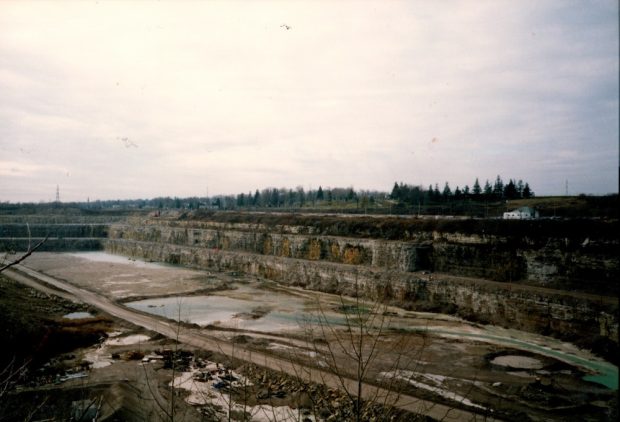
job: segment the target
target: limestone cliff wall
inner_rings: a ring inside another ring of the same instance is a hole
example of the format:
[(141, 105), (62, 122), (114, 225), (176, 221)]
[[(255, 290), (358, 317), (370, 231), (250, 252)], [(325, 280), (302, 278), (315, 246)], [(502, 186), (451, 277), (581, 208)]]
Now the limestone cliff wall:
[(393, 241), (326, 236), (320, 236), (309, 234), (296, 234), (296, 230), (285, 230), (281, 233), (268, 231), (257, 227), (256, 231), (247, 229), (245, 225), (238, 227), (230, 226), (222, 228), (176, 227), (162, 226), (150, 224), (138, 226), (120, 225), (112, 226), (109, 239), (126, 239), (144, 242), (156, 242), (168, 244), (253, 253), (314, 261), (325, 261), (357, 265), (364, 265), (402, 271), (413, 271), (429, 269), (430, 246), (411, 242)]
[(90, 224), (86, 223), (64, 224), (40, 224), (6, 223), (0, 225), (0, 251), (26, 251), (31, 246), (35, 245), (47, 236), (48, 240), (37, 250), (42, 251), (70, 251), (101, 250), (103, 246), (101, 241), (108, 236), (109, 224)]
[(7, 238), (12, 237), (16, 238), (32, 236), (35, 237), (44, 237), (48, 235), (52, 237), (80, 237), (103, 238), (108, 237), (109, 224), (28, 224), (30, 225), (15, 223), (9, 224), (0, 224), (0, 238)]
[[(47, 241), (40, 246), (36, 251), (43, 252), (64, 252), (87, 251), (99, 251), (103, 249), (103, 238), (60, 238), (50, 237)], [(27, 251), (29, 247), (37, 244), (44, 238), (10, 238), (0, 239), (0, 251), (5, 252), (12, 252)]]
[(493, 236), (487, 235), (433, 232), (410, 233), (405, 240), (389, 240), (373, 238), (321, 235), (312, 227), (278, 225), (270, 227), (259, 224), (204, 222), (150, 221), (135, 225), (113, 225), (110, 229), (110, 239), (124, 239), (252, 253), (290, 258), (377, 267), (397, 271), (420, 271), (427, 270), (459, 276), (477, 277), (497, 281), (519, 282), (546, 287), (614, 295), (618, 293), (616, 279), (620, 276), (618, 262), (619, 245), (617, 240), (597, 242), (579, 238), (567, 239), (548, 238), (543, 241), (519, 236)]
[(212, 268), (223, 271), (239, 271), (296, 286), (330, 292), (352, 293), (356, 281), (366, 296), (386, 295), (391, 298), (394, 304), (408, 308), (424, 306), (430, 310), (456, 309), (460, 315), (482, 321), (537, 332), (565, 337), (582, 336), (586, 333), (618, 342), (617, 302), (597, 297), (523, 286), (509, 286), (505, 283), (459, 278), (447, 275), (415, 273), (362, 265), (347, 264), (223, 250), (169, 243), (114, 238), (105, 241), (105, 249), (112, 253), (150, 260), (184, 265), (196, 268)]

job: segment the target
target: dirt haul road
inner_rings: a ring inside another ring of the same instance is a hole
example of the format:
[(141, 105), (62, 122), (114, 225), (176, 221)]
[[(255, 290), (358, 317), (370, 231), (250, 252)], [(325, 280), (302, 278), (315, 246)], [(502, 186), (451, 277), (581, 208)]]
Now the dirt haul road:
[[(80, 301), (98, 308), (111, 315), (191, 346), (222, 353), (228, 356), (291, 375), (295, 375), (306, 381), (325, 385), (330, 388), (342, 389), (341, 379), (334, 374), (259, 352), (247, 350), (239, 345), (234, 346), (229, 343), (206, 335), (197, 329), (181, 327), (177, 323), (164, 321), (156, 317), (138, 312), (115, 303), (104, 296), (77, 287), (21, 265), (17, 265), (13, 269), (4, 271), (3, 274), (15, 280), (48, 293), (64, 295), (54, 291), (44, 285), (39, 284), (36, 280), (68, 293)], [(400, 394), (369, 384), (363, 383), (362, 398), (381, 403), (392, 403), (395, 407), (443, 421), (494, 421), (487, 415), (480, 415), (407, 395)], [(343, 379), (348, 391), (357, 391), (357, 381), (352, 379)]]

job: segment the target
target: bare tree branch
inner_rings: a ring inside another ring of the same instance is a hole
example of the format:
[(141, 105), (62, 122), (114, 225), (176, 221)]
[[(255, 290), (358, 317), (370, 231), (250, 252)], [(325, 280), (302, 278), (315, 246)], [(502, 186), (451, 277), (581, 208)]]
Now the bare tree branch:
[(2, 272), (7, 269), (18, 264), (24, 260), (34, 252), (48, 240), (49, 236), (48, 234), (45, 238), (40, 241), (33, 247), (32, 246), (30, 242), (30, 237), (29, 240), (29, 246), (27, 251), (25, 254), (18, 258), (1, 267), (0, 268), (0, 272)]

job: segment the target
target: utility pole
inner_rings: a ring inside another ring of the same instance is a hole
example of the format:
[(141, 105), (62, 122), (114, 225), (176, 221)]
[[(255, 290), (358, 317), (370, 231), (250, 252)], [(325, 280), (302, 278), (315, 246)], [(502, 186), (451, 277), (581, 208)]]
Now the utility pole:
[(568, 196), (569, 195), (568, 191), (569, 193), (568, 186), (568, 181), (566, 178), (565, 185), (565, 196)]
[(59, 184), (58, 186), (57, 184), (56, 192), (56, 196), (55, 201), (56, 203), (60, 203)]

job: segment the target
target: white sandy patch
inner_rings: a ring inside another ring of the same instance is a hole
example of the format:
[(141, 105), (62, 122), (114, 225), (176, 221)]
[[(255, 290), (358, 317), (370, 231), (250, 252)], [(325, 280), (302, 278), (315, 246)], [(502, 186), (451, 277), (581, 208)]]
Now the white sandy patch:
[(203, 405), (212, 401), (216, 398), (212, 391), (212, 383), (208, 382), (200, 382), (194, 381), (193, 376), (199, 371), (195, 370), (190, 372), (184, 372), (175, 378), (171, 384), (173, 387), (190, 391), (190, 395), (185, 399), (189, 404), (198, 405)]
[(63, 315), (63, 318), (68, 319), (82, 319), (93, 318), (93, 315), (88, 312), (74, 312)]
[(91, 368), (96, 369), (103, 368), (109, 366), (113, 363), (111, 356), (109, 353), (104, 343), (94, 349), (88, 350), (84, 356), (84, 360), (90, 363)]
[(91, 363), (91, 368), (95, 369), (102, 368), (109, 366), (113, 363), (113, 361), (107, 347), (109, 342), (114, 338), (118, 337), (124, 333), (124, 331), (116, 331), (108, 333), (108, 338), (106, 341), (92, 349), (85, 352), (84, 356), (84, 360)]
[(431, 385), (412, 379), (417, 374), (413, 371), (401, 370), (385, 372), (379, 373), (379, 379), (386, 378), (403, 380), (416, 387), (430, 391), (443, 397), (457, 402), (467, 406), (473, 407), (486, 410), (486, 408), (472, 402), (468, 399), (454, 392), (438, 387), (448, 378), (443, 376), (432, 374), (418, 374), (434, 383), (436, 385)]
[(118, 280), (109, 280), (104, 282), (103, 285), (107, 287), (109, 286), (124, 285), (146, 284), (151, 283), (151, 280), (144, 279), (140, 280), (131, 279), (129, 280), (122, 280), (124, 281)]
[(109, 333), (108, 338), (101, 344), (94, 348), (86, 351), (84, 355), (84, 360), (91, 363), (91, 368), (95, 369), (102, 368), (109, 366), (114, 362), (109, 351), (109, 346), (131, 345), (147, 341), (151, 338), (141, 334), (131, 335), (124, 337), (118, 337), (124, 333), (121, 331)]
[[(213, 375), (213, 379), (205, 382), (194, 380), (194, 374), (205, 371), (213, 373), (223, 367), (211, 362), (202, 370), (196, 369), (192, 369), (191, 371), (182, 373), (173, 380), (170, 384), (176, 388), (180, 388), (190, 392), (189, 396), (186, 398), (186, 402), (193, 405), (211, 405), (218, 409), (219, 416), (219, 420), (224, 421), (228, 421), (229, 412), (245, 412), (251, 414), (251, 421), (264, 422), (268, 422), (276, 420), (280, 422), (297, 422), (299, 419), (297, 410), (287, 406), (281, 406), (275, 407), (267, 405), (245, 406), (242, 403), (232, 402), (230, 395), (216, 389), (214, 385), (221, 381), (219, 375)], [(241, 388), (252, 385), (248, 379), (233, 371), (229, 372), (238, 380), (232, 382), (231, 385)], [(309, 419), (314, 422), (314, 418), (310, 415)]]
[(447, 377), (442, 375), (432, 374), (431, 374), (425, 373), (427, 374), (422, 374), (424, 378), (428, 379), (432, 381), (437, 384), (441, 384), (445, 381)]
[(314, 358), (318, 356), (317, 352), (310, 350), (306, 350), (300, 351), (299, 348), (293, 348), (293, 347), (277, 343), (270, 343), (267, 347), (267, 349), (272, 350), (278, 351), (278, 350), (282, 351), (286, 351), (295, 350), (294, 354), (299, 354), (306, 355), (312, 358)]
[(451, 327), (440, 325), (429, 325), (420, 327), (420, 331), (426, 331), (432, 334), (449, 337), (454, 336), (459, 336), (465, 333), (465, 334), (480, 335), (484, 334), (484, 330), (478, 328), (471, 325), (464, 324), (457, 327)]
[(287, 350), (294, 349), (290, 346), (289, 346), (277, 343), (270, 343), (267, 347), (267, 349), (274, 350)]
[(502, 356), (499, 356), (493, 359), (491, 363), (496, 365), (520, 369), (539, 369), (543, 367), (543, 363), (538, 359), (530, 357), (515, 355), (506, 355)]
[[(485, 331), (490, 335), (512, 339), (537, 346), (543, 349), (535, 351), (539, 353), (544, 353), (544, 349), (548, 349), (561, 352), (565, 354), (577, 356), (589, 360), (601, 360), (590, 351), (585, 349), (580, 348), (574, 344), (538, 334), (521, 331), (515, 329), (505, 328), (497, 326), (485, 326)], [(551, 357), (562, 360), (562, 358), (552, 354)], [(512, 343), (511, 346), (515, 347)]]
[(507, 372), (507, 374), (523, 378), (530, 378), (532, 379), (536, 377), (528, 372), (522, 371), (509, 371), (511, 372)]
[(150, 337), (142, 334), (134, 334), (136, 335), (131, 335), (124, 337), (110, 339), (106, 340), (105, 344), (109, 346), (120, 346), (136, 344), (145, 342), (151, 339)]
[(104, 262), (112, 264), (121, 264), (128, 265), (139, 268), (151, 268), (155, 269), (168, 268), (166, 265), (158, 263), (151, 263), (130, 258), (123, 256), (110, 254), (105, 252), (80, 252), (78, 253), (70, 253), (69, 255), (95, 262)]
[[(257, 406), (249, 407), (246, 409), (252, 416), (252, 421), (263, 422), (281, 421), (284, 422), (298, 422), (300, 419), (297, 410), (287, 406), (280, 406), (276, 407), (265, 405), (259, 405)], [(305, 416), (302, 418), (308, 418), (311, 422), (315, 420), (313, 416)]]

